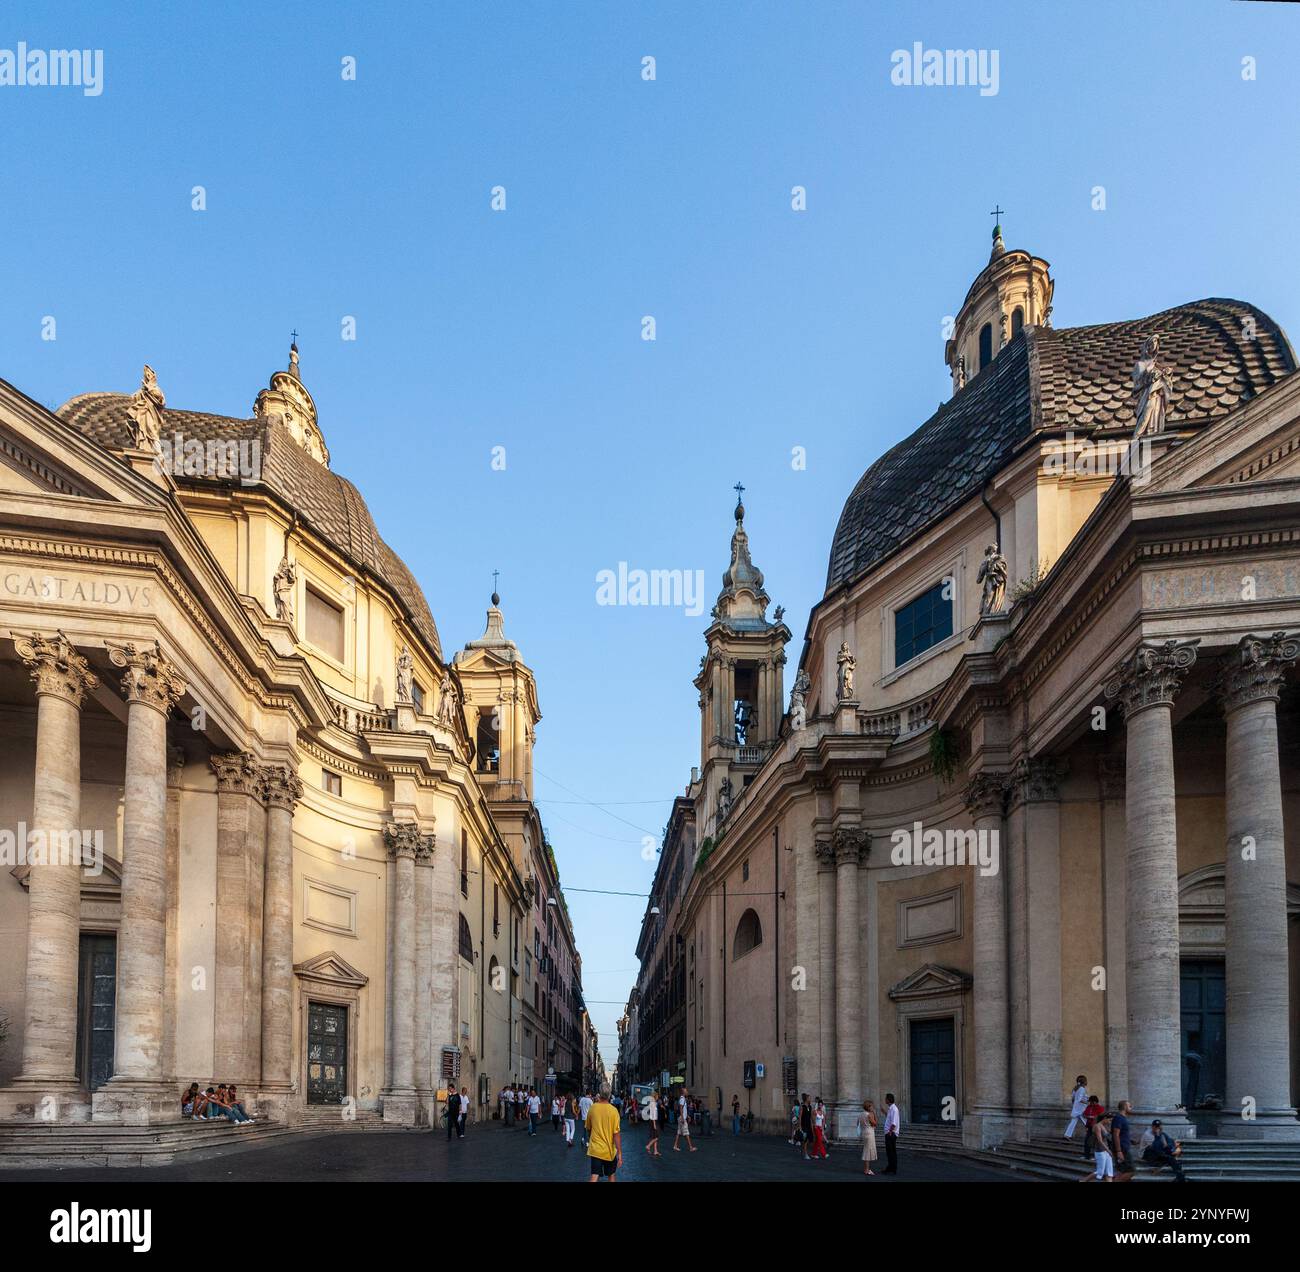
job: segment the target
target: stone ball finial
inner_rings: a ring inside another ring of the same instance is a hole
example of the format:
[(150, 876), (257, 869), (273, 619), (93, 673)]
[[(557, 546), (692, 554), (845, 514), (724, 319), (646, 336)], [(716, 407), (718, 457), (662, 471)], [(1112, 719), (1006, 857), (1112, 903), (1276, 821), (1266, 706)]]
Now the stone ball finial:
[(495, 590), (491, 595), (491, 603), (493, 607), (498, 607), (500, 603), (500, 598), (498, 593)]

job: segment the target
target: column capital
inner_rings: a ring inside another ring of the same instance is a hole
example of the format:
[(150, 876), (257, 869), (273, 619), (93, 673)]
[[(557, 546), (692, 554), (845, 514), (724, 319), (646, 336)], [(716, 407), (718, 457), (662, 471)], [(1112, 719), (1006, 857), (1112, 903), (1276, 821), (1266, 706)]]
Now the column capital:
[(431, 857), (434, 844), (434, 835), (423, 835), (417, 822), (385, 822), (383, 829), (383, 837), (390, 859), (408, 858), (420, 862), (428, 861)]
[(1228, 658), (1215, 688), (1226, 712), (1252, 702), (1264, 700), (1278, 701), (1286, 673), (1300, 657), (1300, 637), (1280, 631), (1264, 637), (1252, 635), (1243, 637), (1234, 653)]
[(1145, 708), (1159, 705), (1172, 706), (1183, 678), (1196, 661), (1198, 640), (1184, 641), (1170, 639), (1159, 645), (1141, 644), (1115, 668), (1104, 689), (1106, 698), (1119, 700), (1126, 718)]
[(814, 840), (814, 851), (819, 873), (833, 871), (836, 863), (836, 855), (833, 839), (824, 837)]
[(302, 782), (287, 764), (269, 764), (258, 766), (259, 784), (262, 796), (268, 807), (287, 810), (292, 814), (297, 803), (301, 800), (304, 788)]
[(48, 695), (63, 698), (79, 708), (86, 694), (99, 686), (99, 679), (89, 668), (87, 660), (77, 653), (70, 641), (60, 630), (52, 638), (37, 633), (27, 636), (12, 633), (18, 655), (26, 665), (37, 686), (37, 696)]
[(209, 756), (209, 764), (216, 776), (219, 793), (225, 794), (234, 793), (261, 797), (259, 767), (249, 752), (233, 752)]
[(974, 775), (964, 791), (965, 806), (974, 819), (1002, 815), (1005, 806), (1007, 787), (1007, 774), (990, 770), (981, 770)]
[(153, 647), (139, 648), (131, 642), (121, 644), (106, 642), (105, 646), (113, 666), (125, 669), (122, 679), (122, 692), (129, 703), (141, 702), (167, 715), (187, 689), (187, 683), (161, 649), (159, 642), (155, 641)]
[(1059, 784), (1062, 773), (1062, 767), (1059, 761), (1052, 757), (1022, 757), (1014, 765), (1008, 781), (1009, 807), (1015, 808), (1022, 804), (1054, 802), (1059, 800)]
[(861, 827), (842, 827), (832, 831), (832, 842), (836, 866), (857, 866), (864, 862), (870, 851), (870, 833)]

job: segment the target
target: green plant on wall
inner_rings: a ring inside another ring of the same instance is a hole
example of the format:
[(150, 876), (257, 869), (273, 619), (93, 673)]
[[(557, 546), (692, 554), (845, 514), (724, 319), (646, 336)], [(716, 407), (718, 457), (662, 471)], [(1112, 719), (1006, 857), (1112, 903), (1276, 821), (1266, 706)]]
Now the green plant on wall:
[(948, 729), (936, 729), (930, 738), (929, 753), (932, 771), (945, 784), (950, 782), (956, 770), (959, 756), (956, 736)]
[(714, 848), (714, 840), (710, 837), (706, 837), (700, 846), (695, 863), (694, 869), (697, 873), (703, 870)]

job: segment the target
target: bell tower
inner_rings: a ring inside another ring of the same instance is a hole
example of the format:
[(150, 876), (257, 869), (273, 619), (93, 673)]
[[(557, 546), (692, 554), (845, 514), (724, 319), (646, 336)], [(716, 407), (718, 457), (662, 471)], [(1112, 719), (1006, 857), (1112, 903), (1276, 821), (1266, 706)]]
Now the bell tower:
[(705, 636), (707, 647), (694, 683), (699, 692), (701, 719), (701, 750), (702, 804), (698, 805), (697, 821), (705, 834), (715, 836), (729, 809), (777, 742), (784, 709), (783, 669), (786, 661), (784, 649), (792, 634), (782, 620), (784, 609), (778, 606), (771, 621), (767, 617), (768, 598), (762, 573), (753, 565), (744, 521), (743, 486), (738, 483), (730, 561)]

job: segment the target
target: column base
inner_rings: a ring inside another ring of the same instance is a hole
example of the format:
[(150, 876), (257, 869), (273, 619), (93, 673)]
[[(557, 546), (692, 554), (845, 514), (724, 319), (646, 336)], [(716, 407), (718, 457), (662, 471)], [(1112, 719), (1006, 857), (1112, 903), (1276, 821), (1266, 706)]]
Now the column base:
[(966, 1114), (961, 1126), (963, 1147), (977, 1149), (995, 1149), (1002, 1144), (1014, 1139), (1015, 1123), (1010, 1114), (1001, 1110), (983, 1110)]
[(94, 1092), (92, 1098), (93, 1120), (96, 1124), (145, 1126), (181, 1120), (181, 1088), (174, 1083), (163, 1081), (137, 1081), (125, 1078), (112, 1078)]
[(291, 1122), (294, 1109), (294, 1093), (291, 1086), (268, 1085), (258, 1087), (252, 1102), (251, 1113), (260, 1120), (282, 1123)]
[(1253, 1119), (1247, 1119), (1224, 1112), (1217, 1121), (1219, 1138), (1241, 1141), (1300, 1141), (1300, 1123), (1295, 1109), (1282, 1108), (1258, 1111)]
[(86, 1089), (73, 1082), (27, 1078), (20, 1075), (0, 1091), (0, 1120), (7, 1120), (54, 1124), (91, 1122), (93, 1101)]
[(382, 1099), (382, 1119), (385, 1124), (412, 1126), (416, 1125), (418, 1103), (416, 1092), (412, 1089), (384, 1092)]
[[(859, 1135), (857, 1121), (862, 1112), (861, 1102), (835, 1102), (827, 1105), (827, 1131), (831, 1142), (841, 1142), (857, 1140)], [(878, 1114), (878, 1121), (884, 1122), (882, 1117)]]

